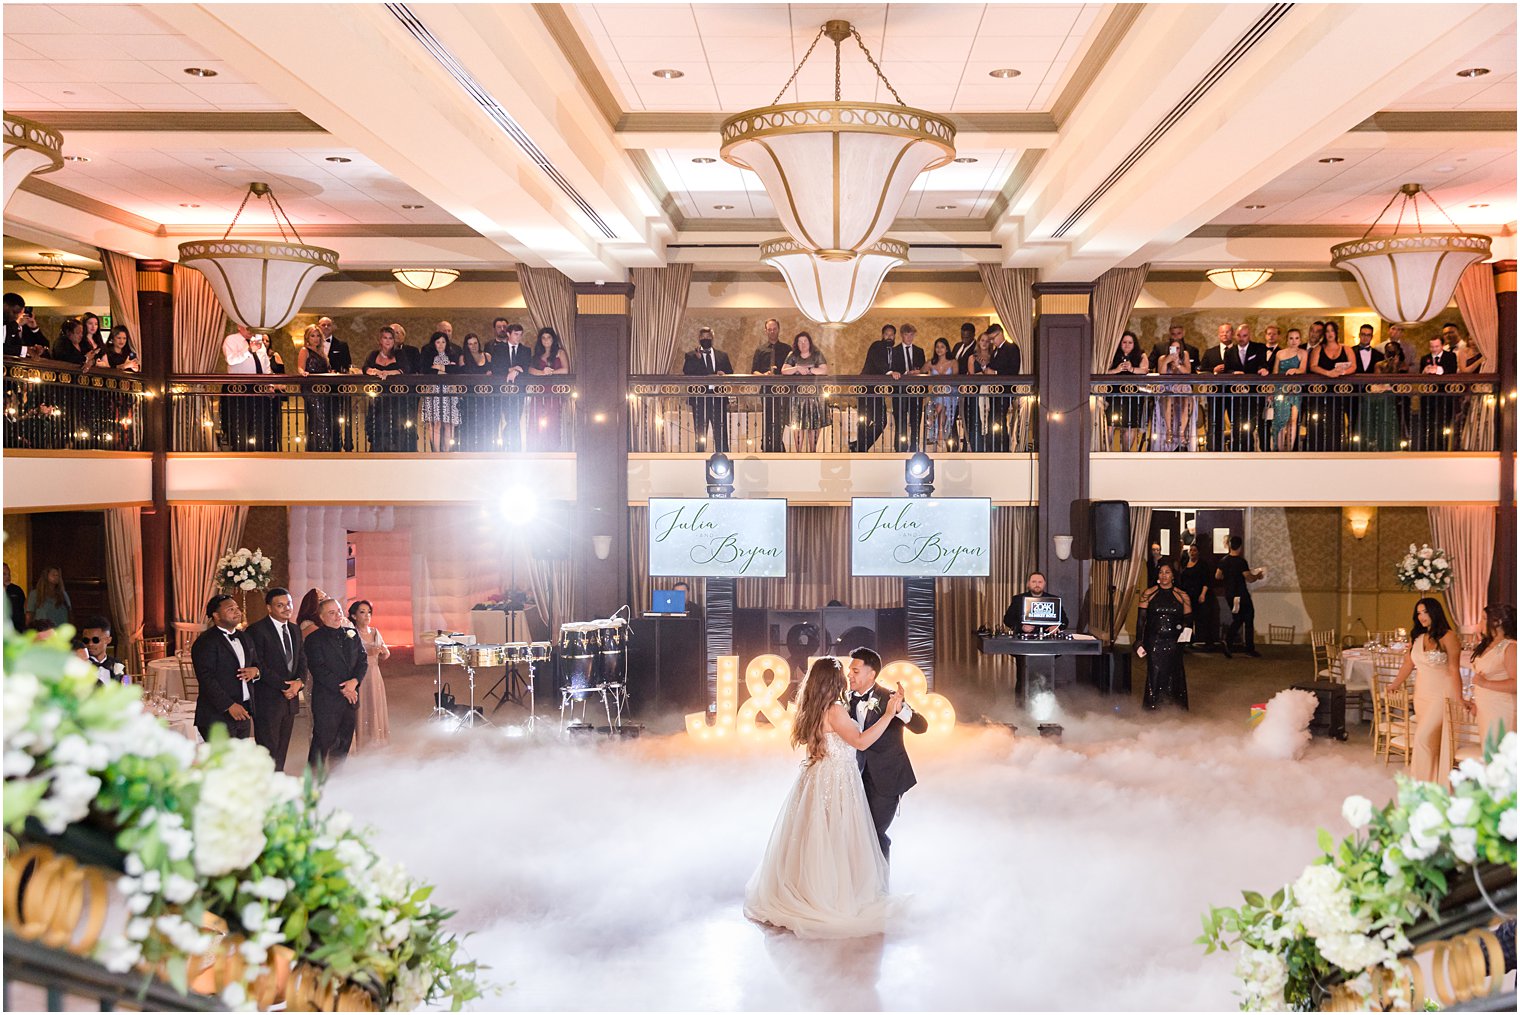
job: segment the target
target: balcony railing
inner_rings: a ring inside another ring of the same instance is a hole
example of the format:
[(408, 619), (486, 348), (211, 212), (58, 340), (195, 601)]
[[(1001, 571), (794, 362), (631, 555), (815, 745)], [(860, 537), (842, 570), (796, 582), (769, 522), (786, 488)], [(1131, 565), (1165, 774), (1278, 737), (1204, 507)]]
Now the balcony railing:
[(4, 365), (5, 447), (44, 450), (135, 451), (143, 449), (143, 401), (147, 397), (142, 382), (135, 374), (103, 369), (84, 372), (59, 363), (7, 358)]
[(640, 376), (629, 379), (629, 450), (633, 453), (724, 452), (747, 453), (853, 453), (937, 450), (992, 454), (1035, 451), (1035, 390), (1032, 377), (917, 376), (904, 378), (832, 376), (794, 377), (727, 376), (715, 378)]
[(556, 375), (525, 383), (505, 384), (488, 375), (378, 379), (355, 375), (308, 377), (240, 374), (175, 377), (169, 388), (172, 426), (172, 452), (378, 453), (430, 453), (528, 451), (573, 451), (574, 376)]
[(1175, 451), (1292, 452), (1300, 451), (1333, 453), (1491, 451), (1495, 450), (1495, 418), (1503, 390), (1497, 375), (1357, 375), (1334, 379), (1315, 376), (1175, 375), (1102, 375), (1091, 378), (1092, 448), (1096, 451), (1170, 452)]

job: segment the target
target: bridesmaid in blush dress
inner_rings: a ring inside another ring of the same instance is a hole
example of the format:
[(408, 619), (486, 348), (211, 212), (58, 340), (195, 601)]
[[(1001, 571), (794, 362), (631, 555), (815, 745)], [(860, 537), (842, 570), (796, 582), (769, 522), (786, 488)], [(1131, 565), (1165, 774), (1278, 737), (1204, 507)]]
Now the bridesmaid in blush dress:
[(385, 746), (389, 741), (388, 706), (379, 662), (389, 658), (390, 652), (378, 630), (372, 626), (373, 608), (369, 601), (360, 599), (349, 607), (348, 616), (366, 652), (368, 670), (360, 686), (355, 745), (355, 750), (360, 751)]
[(1441, 603), (1433, 597), (1419, 599), (1415, 608), (1410, 647), (1397, 678), (1389, 687), (1390, 692), (1400, 690), (1413, 673), (1415, 678), (1414, 695), (1414, 749), (1410, 774), (1414, 779), (1449, 786), (1452, 745), (1445, 742), (1445, 715), (1448, 701), (1460, 702), (1465, 709), (1473, 706), (1463, 701), (1459, 665), (1461, 649), (1459, 636), (1450, 626)]

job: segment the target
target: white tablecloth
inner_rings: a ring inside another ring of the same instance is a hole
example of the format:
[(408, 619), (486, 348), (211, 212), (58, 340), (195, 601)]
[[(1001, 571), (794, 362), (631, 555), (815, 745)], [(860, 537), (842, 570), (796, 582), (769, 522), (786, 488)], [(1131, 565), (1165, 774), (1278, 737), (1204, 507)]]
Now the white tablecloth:
[[(1373, 652), (1365, 649), (1346, 649), (1341, 652), (1342, 667), (1345, 685), (1349, 691), (1361, 691), (1370, 690), (1375, 670), (1375, 657)], [(1459, 669), (1465, 693), (1472, 679), (1471, 658), (1471, 650), (1462, 650)], [(1411, 673), (1408, 685), (1412, 690), (1415, 675)]]
[(185, 696), (179, 660), (172, 656), (148, 662), (144, 681), (145, 691), (155, 692), (174, 698), (181, 698)]
[(176, 706), (164, 718), (169, 727), (192, 742), (197, 743), (201, 742), (201, 737), (194, 723), (194, 712), (195, 706), (193, 702), (182, 702)]

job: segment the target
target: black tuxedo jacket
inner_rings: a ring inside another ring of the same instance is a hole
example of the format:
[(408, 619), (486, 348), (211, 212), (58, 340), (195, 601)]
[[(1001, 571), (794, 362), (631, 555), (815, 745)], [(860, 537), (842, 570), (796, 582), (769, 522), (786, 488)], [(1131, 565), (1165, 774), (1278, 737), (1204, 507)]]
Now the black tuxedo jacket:
[(325, 708), (342, 707), (353, 708), (342, 695), (340, 684), (351, 679), (362, 685), (367, 669), (366, 651), (353, 628), (330, 628), (323, 626), (313, 631), (305, 640), (304, 646), (308, 671), (311, 679), (313, 706)]
[[(1022, 633), (1023, 602), (1026, 597), (1027, 593), (1020, 593), (1014, 596), (1004, 616), (1004, 626), (1014, 633)], [(1063, 629), (1069, 626), (1063, 598), (1061, 614), (1061, 625)]]
[(993, 351), (988, 366), (990, 371), (999, 376), (1013, 376), (1021, 373), (1021, 354), (1017, 345), (1010, 339), (1005, 339), (1004, 343)]
[(17, 320), (5, 322), (4, 355), (8, 357), (19, 356), (22, 348), (39, 345), (47, 345), (39, 329), (21, 326)]
[(532, 348), (525, 342), (518, 343), (515, 355), (512, 353), (510, 343), (494, 338), (484, 349), (490, 356), (489, 372), (495, 375), (504, 375), (515, 366), (525, 373), (532, 364)]
[(957, 363), (957, 372), (963, 375), (971, 373), (970, 361), (975, 352), (976, 344), (974, 339), (968, 342), (964, 341), (957, 343), (951, 355)]
[(1421, 372), (1433, 364), (1442, 367), (1445, 374), (1454, 374), (1458, 372), (1458, 366), (1456, 354), (1451, 350), (1446, 350), (1437, 358), (1433, 358), (1429, 353), (1420, 358), (1419, 368)]
[[(253, 701), (244, 702), (242, 696), (242, 681), (237, 677), (238, 659), (225, 634), (219, 627), (212, 626), (198, 636), (191, 648), (192, 663), (199, 685), (195, 717), (196, 726), (203, 728), (211, 722), (232, 722), (228, 712), (233, 705), (243, 705), (251, 714)], [(260, 667), (259, 657), (246, 631), (238, 631), (234, 636), (242, 646), (247, 666)]]
[(1347, 350), (1354, 368), (1354, 372), (1363, 373), (1377, 372), (1377, 368), (1384, 360), (1384, 354), (1374, 347), (1368, 347), (1369, 354), (1369, 362), (1364, 370), (1362, 363), (1362, 351), (1360, 346), (1350, 346)]
[(1262, 370), (1271, 370), (1266, 347), (1263, 343), (1251, 341), (1243, 350), (1237, 345), (1232, 344), (1224, 353), (1223, 360), (1226, 373), (1235, 373), (1254, 374)]
[(689, 376), (708, 376), (715, 373), (732, 374), (732, 368), (728, 355), (720, 350), (715, 348), (710, 351), (715, 364), (715, 370), (709, 369), (703, 351), (699, 349), (685, 353), (682, 374)]
[[(882, 796), (900, 796), (916, 784), (916, 777), (904, 746), (903, 728), (918, 734), (928, 732), (927, 720), (915, 711), (911, 720), (905, 723), (895, 719), (891, 721), (878, 739), (870, 747), (857, 753), (857, 761), (862, 771), (870, 774), (875, 792)], [(869, 706), (864, 727), (869, 728), (881, 717), (889, 701), (892, 692), (875, 683), (867, 695)], [(859, 719), (852, 701), (846, 701), (852, 719)]]
[[(109, 677), (102, 675), (99, 678), (102, 683), (115, 681), (120, 682), (125, 674), (125, 668), (121, 661), (113, 656), (107, 656), (100, 662), (87, 658), (86, 662), (97, 668), (97, 673), (102, 666), (113, 675)], [(122, 666), (121, 675), (116, 675), (117, 666)]]
[(299, 626), (293, 623), (286, 625), (289, 631), (295, 662), (293, 667), (287, 666), (284, 649), (272, 618), (266, 617), (248, 628), (246, 633), (261, 661), (260, 678), (252, 687), (255, 714), (262, 716), (284, 709), (293, 713), (299, 705), (296, 698), (285, 698), (283, 693), (291, 680), (307, 680), (307, 666), (302, 635)]
[(1224, 353), (1220, 346), (1216, 344), (1208, 347), (1199, 358), (1194, 359), (1197, 371), (1203, 373), (1212, 373), (1215, 367), (1224, 364)]
[(336, 373), (345, 373), (349, 371), (353, 364), (351, 352), (347, 342), (333, 336), (329, 343), (328, 358), (330, 370)]
[(779, 374), (781, 367), (793, 350), (786, 342), (778, 342), (773, 346), (769, 344), (764, 345), (757, 349), (752, 357), (751, 374)]
[(890, 368), (890, 353), (896, 343), (883, 338), (875, 341), (868, 347), (864, 363), (861, 370), (862, 375), (872, 376), (886, 374)]
[(889, 351), (887, 369), (892, 372), (907, 373), (923, 370), (925, 366), (925, 357), (924, 350), (916, 345), (907, 346), (907, 368), (904, 367), (905, 357), (903, 345), (893, 345)]

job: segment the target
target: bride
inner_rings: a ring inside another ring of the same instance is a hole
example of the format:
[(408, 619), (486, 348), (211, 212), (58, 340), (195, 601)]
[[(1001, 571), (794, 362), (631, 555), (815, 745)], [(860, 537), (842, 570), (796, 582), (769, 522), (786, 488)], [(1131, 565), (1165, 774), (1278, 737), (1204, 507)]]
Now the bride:
[(746, 887), (745, 915), (754, 921), (790, 929), (800, 937), (847, 938), (881, 933), (893, 907), (887, 892), (887, 863), (879, 847), (855, 754), (874, 743), (896, 716), (904, 694), (899, 686), (880, 719), (863, 731), (858, 729), (841, 700), (846, 687), (845, 671), (838, 660), (824, 657), (813, 663), (803, 687), (791, 742), (808, 750), (802, 769), (781, 810), (763, 860)]

